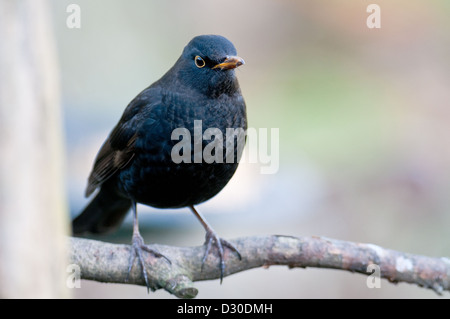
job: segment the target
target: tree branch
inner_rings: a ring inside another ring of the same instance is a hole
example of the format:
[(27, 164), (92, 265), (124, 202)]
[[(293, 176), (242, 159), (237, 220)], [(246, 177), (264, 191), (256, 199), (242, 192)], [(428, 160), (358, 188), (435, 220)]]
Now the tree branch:
[[(450, 292), (450, 258), (435, 258), (405, 253), (383, 248), (375, 245), (349, 242), (319, 237), (298, 237), (271, 235), (239, 238), (230, 241), (242, 254), (242, 261), (227, 249), (225, 253), (226, 267), (224, 276), (250, 269), (275, 265), (285, 265), (290, 268), (299, 267), (303, 268), (310, 267), (339, 269), (371, 275), (373, 271), (368, 271), (368, 265), (375, 264), (379, 266), (381, 277), (393, 282), (405, 282), (432, 289), (439, 294), (446, 290)], [(210, 253), (202, 270), (201, 263), (205, 247), (175, 247), (159, 245), (149, 245), (172, 260), (170, 265), (164, 258), (156, 258), (146, 253), (151, 290), (163, 289), (180, 298), (193, 298), (199, 293), (193, 285), (194, 281), (218, 279), (220, 275), (218, 258)], [(135, 262), (127, 283), (128, 264), (131, 246), (106, 243), (87, 239), (71, 238), (70, 262), (81, 267), (81, 278), (103, 282), (145, 285), (140, 266)]]

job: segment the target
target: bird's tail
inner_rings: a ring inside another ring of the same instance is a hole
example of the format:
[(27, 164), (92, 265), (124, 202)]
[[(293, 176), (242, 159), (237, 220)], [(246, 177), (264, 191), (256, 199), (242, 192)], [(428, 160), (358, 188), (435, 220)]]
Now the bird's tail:
[(83, 211), (80, 215), (73, 220), (72, 224), (73, 234), (78, 235), (88, 232), (95, 233), (105, 233), (110, 232), (119, 227), (131, 206), (131, 200), (121, 197), (108, 189), (102, 188), (96, 196)]

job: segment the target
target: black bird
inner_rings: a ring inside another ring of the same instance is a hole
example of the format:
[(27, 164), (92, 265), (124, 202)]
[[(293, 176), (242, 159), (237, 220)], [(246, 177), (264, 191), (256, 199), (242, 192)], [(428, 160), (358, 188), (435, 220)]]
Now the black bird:
[[(244, 64), (244, 60), (237, 56), (235, 46), (224, 37), (216, 35), (203, 35), (192, 38), (172, 68), (161, 78), (143, 91), (129, 103), (121, 118), (99, 151), (89, 178), (85, 196), (89, 196), (98, 188), (98, 193), (84, 210), (73, 222), (73, 233), (77, 235), (85, 232), (100, 233), (112, 231), (120, 225), (130, 208), (133, 212), (134, 222), (129, 272), (137, 256), (140, 262), (147, 287), (149, 287), (143, 250), (157, 257), (166, 257), (146, 246), (139, 232), (136, 202), (159, 208), (174, 208), (189, 207), (206, 230), (204, 263), (214, 243), (220, 258), (220, 278), (222, 282), (224, 270), (224, 247), (231, 249), (241, 258), (240, 254), (232, 244), (220, 238), (212, 228), (194, 207), (218, 194), (232, 177), (238, 166), (247, 128), (246, 107), (234, 69)], [(173, 147), (182, 142), (174, 131), (180, 128), (188, 132), (189, 139), (182, 150)], [(221, 131), (223, 135), (202, 134), (210, 128)], [(207, 145), (214, 161), (203, 157)], [(174, 156), (182, 154), (185, 161), (174, 160)], [(235, 129), (233, 137), (226, 135), (228, 129)], [(216, 146), (212, 152), (210, 143)], [(192, 152), (186, 158), (184, 152)]]

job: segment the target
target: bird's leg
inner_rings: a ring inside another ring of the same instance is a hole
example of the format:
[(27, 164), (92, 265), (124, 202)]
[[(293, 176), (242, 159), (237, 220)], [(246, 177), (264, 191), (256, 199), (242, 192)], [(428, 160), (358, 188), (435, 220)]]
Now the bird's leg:
[(202, 260), (202, 269), (208, 255), (209, 255), (213, 242), (216, 246), (218, 251), (220, 262), (220, 281), (222, 284), (225, 267), (224, 256), (224, 246), (235, 252), (239, 259), (241, 261), (241, 256), (238, 250), (232, 244), (225, 240), (220, 238), (217, 234), (204, 218), (194, 207), (195, 206), (190, 206), (190, 208), (194, 214), (198, 219), (204, 228), (206, 232), (205, 239), (205, 253)]
[(133, 227), (132, 244), (130, 257), (129, 262), (128, 274), (126, 280), (127, 282), (135, 260), (137, 257), (141, 265), (143, 275), (148, 291), (151, 289), (148, 279), (146, 263), (143, 255), (143, 251), (147, 252), (158, 258), (163, 258), (167, 260), (171, 265), (171, 262), (168, 258), (156, 251), (150, 248), (144, 244), (144, 240), (139, 231), (139, 226), (138, 222), (137, 213), (136, 202), (132, 200), (133, 220)]

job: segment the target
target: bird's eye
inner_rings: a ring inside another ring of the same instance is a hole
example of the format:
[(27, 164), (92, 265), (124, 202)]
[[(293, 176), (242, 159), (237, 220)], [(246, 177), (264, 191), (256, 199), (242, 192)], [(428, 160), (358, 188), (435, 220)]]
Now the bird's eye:
[(203, 68), (206, 64), (206, 63), (200, 56), (196, 56), (194, 60), (197, 67), (199, 68)]

